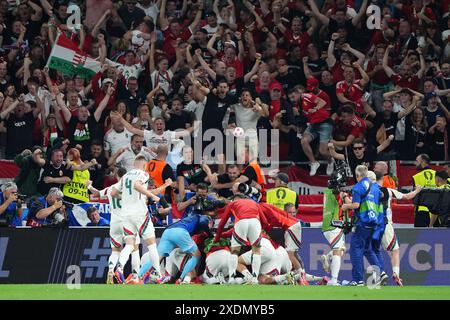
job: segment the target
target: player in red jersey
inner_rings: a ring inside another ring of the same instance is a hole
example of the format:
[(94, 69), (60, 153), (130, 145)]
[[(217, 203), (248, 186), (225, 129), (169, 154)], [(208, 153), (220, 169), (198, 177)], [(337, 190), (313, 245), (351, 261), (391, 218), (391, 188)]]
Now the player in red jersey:
[[(227, 205), (217, 229), (217, 232), (213, 242), (217, 242), (221, 237), (223, 229), (230, 216), (233, 215), (235, 220), (231, 241), (231, 253), (235, 255), (239, 254), (241, 246), (245, 246), (248, 242), (252, 248), (252, 269), (253, 273), (252, 278), (245, 279), (250, 283), (257, 283), (257, 277), (259, 273), (261, 262), (260, 239), (261, 241), (261, 224), (268, 224), (264, 216), (262, 216), (259, 205), (253, 200), (240, 198), (233, 201)], [(231, 271), (230, 278), (234, 277), (235, 273), (231, 266), (228, 267)], [(234, 194), (238, 193), (237, 189), (233, 188)]]

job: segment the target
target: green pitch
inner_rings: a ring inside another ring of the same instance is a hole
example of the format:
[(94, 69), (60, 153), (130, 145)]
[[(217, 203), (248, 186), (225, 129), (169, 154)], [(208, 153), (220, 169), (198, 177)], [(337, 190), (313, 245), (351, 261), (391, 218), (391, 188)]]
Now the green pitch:
[(274, 300), (304, 300), (327, 299), (359, 300), (376, 299), (391, 299), (450, 300), (450, 286), (412, 286), (398, 287), (388, 286), (372, 290), (365, 287), (338, 287), (316, 286), (245, 286), (193, 285), (92, 285), (85, 284), (79, 289), (70, 290), (64, 285), (0, 285), (0, 299), (40, 299), (75, 300), (79, 299), (94, 300), (99, 299), (103, 300), (126, 299), (137, 300), (141, 299), (150, 300), (163, 300), (167, 299), (174, 300), (180, 299), (193, 300), (236, 300), (243, 299), (257, 300), (261, 299)]

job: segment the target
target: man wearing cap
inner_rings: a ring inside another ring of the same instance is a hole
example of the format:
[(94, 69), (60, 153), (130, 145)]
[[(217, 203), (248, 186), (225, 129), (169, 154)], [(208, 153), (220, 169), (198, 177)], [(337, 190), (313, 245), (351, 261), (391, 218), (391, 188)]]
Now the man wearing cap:
[(277, 174), (275, 182), (275, 188), (268, 190), (266, 198), (268, 204), (271, 204), (283, 210), (286, 204), (290, 203), (295, 204), (295, 207), (298, 208), (298, 197), (296, 192), (288, 188), (289, 176), (285, 173), (281, 172)]
[(426, 107), (424, 110), (424, 112), (427, 122), (429, 128), (435, 125), (437, 117), (440, 116), (445, 117), (447, 121), (450, 121), (450, 113), (446, 107), (443, 104), (440, 98), (436, 92), (430, 92), (425, 95)]
[(9, 226), (21, 226), (22, 208), (22, 199), (18, 198), (17, 193), (17, 185), (13, 182), (8, 182), (2, 186), (0, 194), (0, 219), (2, 220), (4, 219)]

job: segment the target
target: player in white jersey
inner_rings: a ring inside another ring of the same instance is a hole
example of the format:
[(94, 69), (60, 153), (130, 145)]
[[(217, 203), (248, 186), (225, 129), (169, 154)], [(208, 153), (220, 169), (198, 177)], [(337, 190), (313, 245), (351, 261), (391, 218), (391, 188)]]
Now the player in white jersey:
[[(92, 182), (88, 181), (86, 185), (88, 190), (93, 194), (97, 195), (101, 198), (107, 198), (109, 202), (111, 216), (110, 223), (110, 242), (112, 250), (108, 263), (108, 269), (107, 284), (113, 284), (114, 270), (117, 264), (121, 250), (124, 244), (123, 237), (123, 229), (121, 211), (121, 199), (112, 197), (111, 193), (113, 189), (117, 189), (117, 183), (107, 188), (99, 190), (91, 186)], [(131, 253), (132, 258), (131, 262), (132, 270), (139, 270), (140, 264), (139, 246), (140, 238), (137, 236), (133, 252)], [(123, 175), (127, 172), (124, 168), (119, 168), (116, 174), (116, 178), (120, 180)], [(121, 279), (116, 279), (120, 283)]]
[[(276, 250), (274, 246), (269, 239), (263, 237), (260, 244), (261, 246), (261, 264), (260, 271), (258, 277), (258, 284), (295, 284), (294, 274), (290, 272), (280, 275), (280, 265)], [(238, 265), (237, 270), (244, 275), (244, 278), (248, 278), (253, 277), (246, 267), (246, 266), (251, 265), (252, 253), (253, 252), (249, 251), (239, 256), (238, 261)]]
[(384, 204), (387, 219), (386, 224), (385, 230), (382, 239), (382, 245), (384, 249), (390, 254), (393, 273), (393, 280), (398, 286), (403, 286), (402, 281), (400, 277), (400, 259), (398, 239), (397, 238), (393, 227), (392, 212), (392, 208), (391, 203), (393, 199), (404, 199), (408, 200), (412, 199), (419, 193), (422, 188), (419, 185), (415, 190), (408, 193), (404, 194), (394, 189), (388, 188), (383, 187), (383, 181), (384, 174), (379, 172), (375, 172), (376, 176), (377, 182), (380, 186), (380, 189), (383, 193)]
[[(147, 197), (152, 199), (155, 202), (159, 202), (160, 198), (156, 195), (159, 190), (148, 190), (149, 175), (144, 171), (147, 160), (144, 156), (137, 156), (134, 163), (134, 169), (126, 173), (122, 178), (117, 185), (117, 189), (114, 188), (111, 194), (113, 197), (117, 197), (121, 191), (122, 198), (121, 202), (122, 206), (123, 230), (125, 245), (120, 254), (118, 264), (116, 270), (116, 276), (124, 282), (123, 271), (123, 267), (128, 260), (129, 256), (133, 250), (136, 237), (141, 237), (144, 241), (148, 248), (149, 254), (149, 258), (158, 276), (161, 277), (159, 261), (159, 257), (156, 244), (155, 231), (148, 212), (147, 203)], [(167, 187), (167, 183), (172, 181), (167, 181), (164, 187)], [(137, 275), (134, 280), (138, 281)]]

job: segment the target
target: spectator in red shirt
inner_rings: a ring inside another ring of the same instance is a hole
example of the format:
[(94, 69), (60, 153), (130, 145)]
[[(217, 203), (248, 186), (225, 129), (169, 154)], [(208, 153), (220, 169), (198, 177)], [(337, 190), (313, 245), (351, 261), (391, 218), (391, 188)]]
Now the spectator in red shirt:
[(333, 133), (333, 138), (331, 141), (334, 146), (343, 147), (347, 147), (352, 144), (355, 139), (360, 138), (364, 138), (364, 134), (366, 133), (366, 124), (364, 120), (356, 115), (354, 111), (354, 107), (351, 105), (343, 105), (338, 112), (338, 116), (334, 119), (335, 125)]
[(203, 8), (203, 2), (199, 2), (199, 3), (195, 5), (197, 12), (193, 21), (188, 27), (183, 29), (183, 25), (181, 21), (174, 19), (169, 20), (168, 16), (166, 14), (166, 1), (162, 1), (161, 5), (160, 18), (160, 26), (164, 36), (164, 40), (163, 49), (166, 55), (171, 62), (176, 56), (177, 39), (182, 39), (180, 40), (186, 41), (190, 38), (201, 21), (201, 17)]
[(304, 56), (306, 53), (307, 46), (311, 43), (311, 37), (317, 25), (315, 18), (311, 19), (311, 25), (306, 32), (302, 32), (303, 27), (302, 20), (299, 16), (294, 16), (296, 17), (292, 18), (290, 28), (286, 28), (282, 22), (278, 18), (277, 25), (278, 29), (283, 33), (284, 41), (285, 39), (287, 49), (290, 50), (293, 46), (298, 45), (301, 51), (301, 55)]
[(368, 63), (366, 72), (371, 80), (371, 91), (372, 101), (376, 111), (378, 112), (382, 110), (383, 94), (390, 91), (391, 85), (390, 79), (385, 72), (383, 65), (383, 59), (385, 51), (385, 46), (381, 44), (377, 46), (371, 59)]
[(319, 82), (315, 77), (311, 77), (307, 79), (306, 86), (306, 91), (314, 94), (326, 102), (325, 109), (329, 112), (331, 112), (331, 100), (328, 94), (324, 91), (320, 89), (319, 88)]
[[(314, 176), (320, 166), (320, 163), (316, 161), (311, 145), (311, 142), (316, 139), (319, 139), (319, 152), (326, 160), (331, 160), (327, 145), (331, 137), (332, 131), (333, 129), (329, 113), (326, 109), (326, 101), (311, 93), (304, 93), (302, 96), (302, 109), (305, 116), (308, 120), (308, 125), (301, 140), (302, 148), (310, 163), (310, 176)], [(331, 175), (333, 167), (331, 161), (327, 168), (327, 174)]]
[(420, 69), (416, 74), (412, 74), (411, 66), (409, 64), (405, 64), (399, 68), (398, 73), (395, 73), (388, 65), (388, 58), (390, 51), (395, 47), (391, 45), (386, 48), (383, 60), (383, 67), (387, 76), (390, 77), (394, 84), (400, 87), (404, 87), (409, 88), (416, 91), (419, 89), (420, 80), (423, 76), (425, 72), (426, 68), (425, 60), (422, 52), (420, 48), (417, 50), (420, 56)]
[[(336, 86), (336, 93), (339, 100), (342, 104), (350, 103), (355, 105), (356, 114), (360, 115), (364, 114), (367, 108), (368, 104), (363, 98), (364, 91), (364, 87), (370, 80), (368, 76), (358, 63), (354, 62), (353, 67), (346, 67), (344, 70), (344, 74), (345, 80), (338, 82)], [(363, 78), (361, 79), (355, 80), (355, 73), (354, 68), (359, 71)]]

